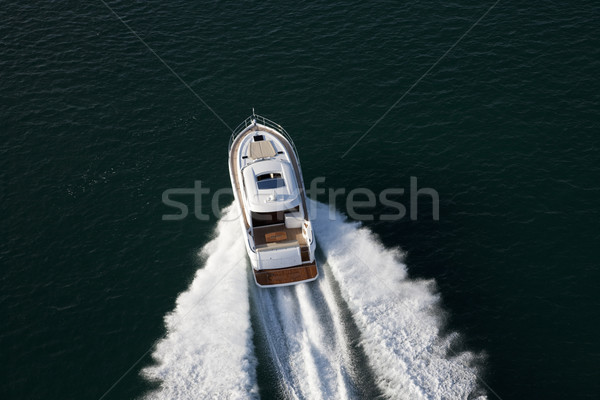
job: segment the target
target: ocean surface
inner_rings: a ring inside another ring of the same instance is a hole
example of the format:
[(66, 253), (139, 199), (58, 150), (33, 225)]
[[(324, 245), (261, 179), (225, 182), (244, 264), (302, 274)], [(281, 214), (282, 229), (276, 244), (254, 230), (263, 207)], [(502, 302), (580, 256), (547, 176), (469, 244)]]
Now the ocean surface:
[[(432, 1), (410, 2), (244, 2), (158, 1), (20, 2), (9, 0), (0, 5), (0, 201), (2, 205), (0, 253), (0, 399), (255, 398), (600, 399), (600, 311), (598, 246), (600, 241), (600, 10), (596, 2)], [(197, 181), (212, 194), (230, 185), (226, 160), (230, 131), (253, 111), (282, 124), (298, 147), (306, 186), (318, 177), (325, 192), (312, 198), (321, 278), (312, 284), (263, 291), (253, 286), (231, 196), (177, 197), (191, 211), (185, 219), (163, 220), (178, 211), (162, 202), (166, 189), (193, 188)], [(385, 220), (395, 209), (380, 203), (358, 209), (374, 218), (356, 223), (342, 194), (330, 200), (328, 189), (351, 190), (364, 187), (377, 195), (389, 188), (404, 189), (404, 195), (390, 196), (408, 209), (403, 219)], [(417, 218), (410, 218), (411, 176), (439, 195), (439, 220), (435, 216), (431, 195), (418, 196)]]

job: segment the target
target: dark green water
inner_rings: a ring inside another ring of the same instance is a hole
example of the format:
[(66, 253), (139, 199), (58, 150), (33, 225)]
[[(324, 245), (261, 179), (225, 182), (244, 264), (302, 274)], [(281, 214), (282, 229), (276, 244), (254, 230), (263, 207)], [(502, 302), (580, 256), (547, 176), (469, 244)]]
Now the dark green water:
[[(597, 4), (549, 1), (536, 4), (502, 1), (343, 159), (342, 155), (423, 75), (492, 4), (473, 1), (365, 4), (361, 2), (280, 4), (221, 2), (112, 2), (108, 3), (232, 128), (250, 113), (251, 108), (283, 125), (292, 135), (301, 155), (305, 181), (325, 175), (327, 188), (365, 187), (377, 192), (389, 187), (409, 188), (409, 176), (418, 177), (420, 186), (435, 188), (440, 196), (440, 221), (434, 221), (424, 202), (417, 221), (365, 222), (388, 247), (402, 247), (411, 276), (436, 279), (448, 316), (448, 329), (459, 331), (467, 348), (487, 354), (484, 380), (502, 399), (588, 399), (600, 397), (597, 245), (600, 241), (600, 119), (599, 115), (600, 13)], [(196, 179), (212, 189), (230, 186), (226, 165), (228, 130), (101, 2), (5, 2), (0, 6), (1, 179), (2, 239), (0, 246), (2, 327), (0, 333), (2, 398), (100, 398), (164, 333), (163, 319), (200, 265), (196, 252), (211, 236), (216, 220), (161, 221), (161, 216), (172, 211), (161, 203), (161, 193), (168, 188), (191, 187)], [(105, 398), (130, 398), (142, 395), (151, 387), (138, 374), (152, 360), (148, 354)]]

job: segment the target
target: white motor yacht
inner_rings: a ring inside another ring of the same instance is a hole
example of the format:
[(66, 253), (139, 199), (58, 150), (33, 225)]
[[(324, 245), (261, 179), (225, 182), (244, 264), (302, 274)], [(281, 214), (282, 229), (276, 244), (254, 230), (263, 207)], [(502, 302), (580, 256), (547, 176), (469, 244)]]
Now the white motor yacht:
[(253, 114), (235, 129), (229, 144), (229, 168), (234, 196), (241, 210), (240, 220), (247, 250), (251, 263), (256, 284), (261, 287), (273, 287), (290, 285), (315, 280), (318, 276), (315, 254), (316, 242), (309, 218), (300, 163), (294, 144), (287, 132), (279, 125), (263, 117)]

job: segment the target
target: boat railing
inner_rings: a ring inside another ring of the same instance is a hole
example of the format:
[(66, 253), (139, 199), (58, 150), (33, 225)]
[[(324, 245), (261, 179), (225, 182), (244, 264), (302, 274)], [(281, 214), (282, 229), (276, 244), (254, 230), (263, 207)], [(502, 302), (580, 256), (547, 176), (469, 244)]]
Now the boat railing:
[(293, 141), (291, 137), (283, 127), (275, 122), (268, 119), (268, 118), (255, 114), (253, 114), (247, 118), (234, 129), (230, 138), (228, 149), (230, 152), (233, 143), (236, 137), (241, 133), (245, 131), (248, 127), (256, 125), (257, 123), (268, 127), (275, 130), (287, 139), (291, 146), (295, 154), (296, 158), (299, 164), (299, 158), (297, 150)]

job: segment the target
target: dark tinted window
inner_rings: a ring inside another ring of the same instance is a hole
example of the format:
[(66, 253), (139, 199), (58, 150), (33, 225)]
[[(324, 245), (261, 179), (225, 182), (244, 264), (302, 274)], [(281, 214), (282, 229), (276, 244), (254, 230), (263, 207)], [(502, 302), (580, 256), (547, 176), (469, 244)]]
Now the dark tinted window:
[(267, 179), (261, 180), (257, 182), (258, 188), (259, 189), (261, 190), (272, 189), (280, 188), (285, 186), (285, 181), (281, 178), (270, 178), (272, 179)]

